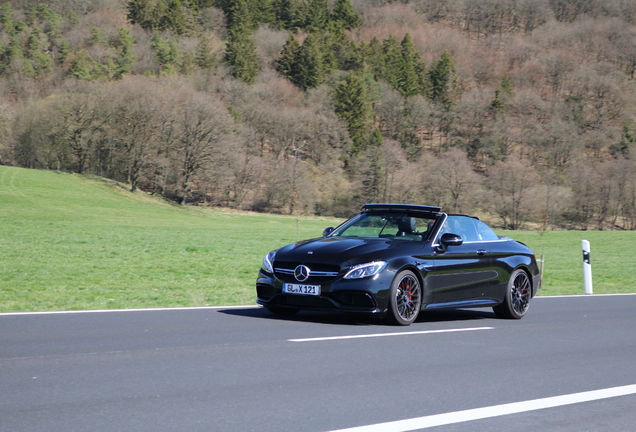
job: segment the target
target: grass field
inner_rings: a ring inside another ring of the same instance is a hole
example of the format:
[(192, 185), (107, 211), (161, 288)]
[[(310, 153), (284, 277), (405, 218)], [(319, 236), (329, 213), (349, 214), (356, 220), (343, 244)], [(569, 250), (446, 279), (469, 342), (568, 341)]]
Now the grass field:
[[(0, 312), (249, 304), (254, 304), (254, 283), (263, 255), (271, 250), (299, 239), (318, 237), (325, 227), (336, 225), (340, 220), (325, 218), (289, 217), (177, 206), (143, 193), (132, 194), (119, 184), (101, 179), (62, 173), (0, 166)], [(591, 241), (595, 293), (636, 292), (636, 275), (633, 256), (636, 249), (636, 232), (546, 232), (542, 237), (536, 232), (498, 232), (525, 242), (539, 255), (544, 253), (546, 265), (542, 295), (583, 294), (581, 239)]]

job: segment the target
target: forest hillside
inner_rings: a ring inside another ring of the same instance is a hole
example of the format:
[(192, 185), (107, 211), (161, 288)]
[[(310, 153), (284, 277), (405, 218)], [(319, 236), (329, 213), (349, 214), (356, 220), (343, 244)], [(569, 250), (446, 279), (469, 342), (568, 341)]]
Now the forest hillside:
[(442, 205), (447, 212), (476, 214), (496, 226), (511, 229), (636, 229), (636, 1), (628, 0), (58, 0), (45, 2), (17, 0), (0, 4), (0, 164), (98, 175), (127, 183), (132, 191), (160, 194), (181, 203), (291, 214), (348, 216), (366, 202), (400, 202)]

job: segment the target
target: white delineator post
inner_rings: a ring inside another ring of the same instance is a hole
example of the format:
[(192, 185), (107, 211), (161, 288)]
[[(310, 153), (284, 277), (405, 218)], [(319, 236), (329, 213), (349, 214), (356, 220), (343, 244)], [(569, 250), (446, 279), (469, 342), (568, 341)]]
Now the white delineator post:
[(590, 242), (586, 240), (582, 240), (583, 258), (583, 266), (584, 274), (585, 294), (593, 294), (592, 273), (590, 258)]

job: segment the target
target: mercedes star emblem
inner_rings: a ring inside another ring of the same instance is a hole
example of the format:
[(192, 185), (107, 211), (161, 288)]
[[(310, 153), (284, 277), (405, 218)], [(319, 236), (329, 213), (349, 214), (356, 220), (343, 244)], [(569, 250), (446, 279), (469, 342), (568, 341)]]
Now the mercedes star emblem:
[(310, 269), (307, 266), (303, 265), (299, 265), (295, 268), (294, 273), (294, 275), (297, 281), (302, 282), (306, 281), (309, 277), (310, 273)]

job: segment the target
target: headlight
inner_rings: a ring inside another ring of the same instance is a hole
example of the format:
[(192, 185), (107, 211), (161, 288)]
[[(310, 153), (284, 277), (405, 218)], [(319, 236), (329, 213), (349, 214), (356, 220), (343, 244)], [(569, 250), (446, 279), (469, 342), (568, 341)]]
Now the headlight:
[(262, 269), (269, 273), (273, 274), (274, 272), (273, 266), (273, 262), (275, 254), (276, 251), (273, 251), (269, 253), (264, 257), (262, 265)]
[(368, 277), (373, 276), (379, 273), (386, 268), (387, 262), (383, 261), (376, 261), (368, 263), (353, 266), (346, 274), (343, 279), (356, 279)]

